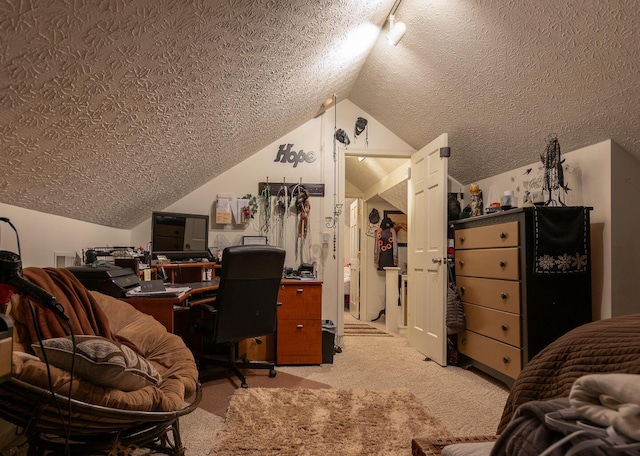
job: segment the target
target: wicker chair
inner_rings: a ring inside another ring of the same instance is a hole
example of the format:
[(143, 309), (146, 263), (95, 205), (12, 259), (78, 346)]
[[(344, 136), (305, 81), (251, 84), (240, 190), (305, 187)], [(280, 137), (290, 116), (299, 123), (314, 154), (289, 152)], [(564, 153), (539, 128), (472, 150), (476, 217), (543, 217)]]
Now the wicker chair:
[[(32, 340), (27, 318), (30, 314), (28, 301), (17, 294), (13, 295), (9, 306), (5, 310), (14, 323), (12, 377), (0, 384), (0, 417), (20, 428), (29, 444), (29, 456), (52, 454), (93, 455), (131, 455), (134, 449), (141, 447), (155, 449), (174, 456), (184, 456), (185, 450), (180, 435), (179, 418), (195, 410), (201, 399), (201, 386), (198, 381), (198, 372), (193, 355), (180, 337), (167, 332), (164, 326), (150, 316), (140, 312), (130, 305), (113, 297), (86, 290), (70, 272), (53, 268), (29, 268), (24, 271), (31, 281), (38, 280), (41, 287), (65, 304), (67, 313), (88, 321), (95, 320), (91, 327), (108, 328), (113, 340), (127, 341), (136, 347), (146, 362), (154, 367), (163, 380), (159, 384), (139, 387), (105, 385), (81, 375), (71, 376), (70, 372), (52, 363), (45, 363), (33, 355)], [(104, 373), (109, 378), (113, 371), (100, 371), (99, 366), (109, 365), (100, 359), (95, 365), (96, 377)], [(49, 324), (49, 315), (45, 313), (42, 323)]]
[(472, 436), (470, 437), (442, 438), (418, 438), (412, 440), (412, 456), (440, 456), (443, 448), (448, 445), (463, 443), (495, 442), (499, 436)]
[(194, 398), (191, 403), (179, 410), (170, 412), (145, 412), (124, 410), (94, 405), (68, 398), (18, 380), (14, 378), (0, 384), (0, 417), (23, 429), (29, 445), (28, 456), (36, 456), (52, 454), (94, 455), (98, 454), (119, 455), (129, 455), (133, 449), (143, 447), (152, 449), (176, 456), (184, 456), (185, 450), (180, 435), (178, 418), (195, 410), (201, 399), (201, 388), (199, 384)]

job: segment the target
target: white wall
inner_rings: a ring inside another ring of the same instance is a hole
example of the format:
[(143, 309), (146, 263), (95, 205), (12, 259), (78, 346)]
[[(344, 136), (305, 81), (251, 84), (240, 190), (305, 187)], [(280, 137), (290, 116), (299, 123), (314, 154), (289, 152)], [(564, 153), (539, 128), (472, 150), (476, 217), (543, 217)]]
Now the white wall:
[[(583, 205), (593, 207), (591, 215), (593, 318), (598, 319), (640, 311), (637, 299), (640, 285), (635, 273), (640, 267), (640, 260), (637, 255), (640, 245), (634, 232), (640, 215), (634, 209), (640, 189), (640, 163), (610, 139), (599, 143), (564, 154), (566, 171), (565, 180), (571, 189), (566, 196), (567, 205)], [(543, 171), (539, 161), (478, 182), (486, 200), (488, 190), (492, 188), (501, 195), (504, 190), (514, 190), (520, 205), (525, 189), (540, 188)]]
[(640, 280), (638, 280), (638, 271), (640, 271), (640, 239), (637, 234), (638, 227), (640, 223), (640, 211), (638, 211), (638, 201), (640, 201), (640, 162), (614, 142), (612, 144), (611, 215), (613, 222), (611, 234), (612, 252), (611, 276), (612, 280), (612, 303), (611, 316), (617, 316), (640, 312)]
[[(81, 259), (83, 249), (90, 247), (125, 246), (130, 246), (130, 231), (103, 226), (48, 214), (0, 203), (0, 217), (7, 217), (17, 229), (21, 246), (22, 261), (23, 267), (54, 267), (54, 253), (74, 253)], [(0, 223), (0, 249), (12, 251), (17, 253), (15, 234), (12, 228), (6, 223)]]
[[(249, 193), (257, 195), (259, 181), (281, 182), (284, 178), (288, 183), (305, 182), (325, 184), (325, 196), (311, 198), (310, 227), (310, 257), (308, 262), (317, 261), (319, 277), (323, 282), (323, 319), (329, 319), (337, 323), (339, 332), (341, 328), (343, 301), (343, 262), (344, 254), (342, 240), (345, 232), (344, 221), (349, 216), (348, 207), (343, 206), (336, 229), (338, 243), (334, 259), (333, 244), (333, 229), (326, 226), (325, 217), (333, 216), (334, 192), (337, 203), (343, 202), (344, 195), (343, 170), (338, 169), (337, 176), (338, 185), (334, 187), (334, 162), (333, 158), (334, 110), (332, 107), (323, 115), (304, 124), (271, 144), (239, 164), (163, 210), (170, 211), (212, 215), (213, 203), (218, 193), (232, 193), (239, 197)], [(357, 117), (364, 117), (368, 119), (369, 148), (377, 150), (394, 151), (412, 150), (409, 146), (394, 135), (384, 126), (347, 99), (337, 104), (337, 127), (346, 131), (352, 142), (349, 148), (365, 148), (364, 140), (360, 137), (356, 141), (352, 134)], [(213, 226), (209, 234), (209, 247), (216, 247), (221, 243), (228, 245), (240, 244), (243, 235), (257, 235), (261, 226), (255, 221), (245, 228)], [(317, 157), (315, 163), (302, 163), (294, 168), (292, 164), (274, 162), (280, 144), (293, 144), (293, 150), (314, 151)], [(150, 239), (151, 224), (149, 219), (131, 230), (131, 242), (135, 245), (147, 245)], [(286, 265), (293, 267), (298, 267), (295, 257), (295, 217), (289, 219)], [(330, 234), (330, 244), (321, 244), (322, 231)], [(338, 144), (337, 152), (339, 165), (344, 154), (344, 146)]]
[[(211, 214), (217, 193), (232, 193), (243, 197), (246, 193), (257, 194), (259, 181), (281, 182), (284, 178), (288, 182), (298, 182), (301, 178), (304, 182), (325, 183), (325, 197), (311, 199), (310, 260), (318, 262), (320, 278), (324, 280), (323, 293), (323, 318), (340, 323), (342, 311), (343, 271), (342, 265), (343, 251), (342, 241), (338, 243), (334, 259), (333, 244), (333, 229), (326, 227), (324, 217), (333, 215), (334, 201), (341, 202), (344, 197), (344, 169), (337, 169), (338, 186), (334, 186), (334, 161), (333, 157), (334, 111), (333, 107), (323, 115), (304, 124), (244, 161), (163, 210), (199, 214)], [(99, 246), (148, 246), (151, 234), (150, 218), (131, 230), (117, 229), (33, 211), (0, 203), (0, 217), (8, 217), (18, 229), (22, 250), (23, 266), (54, 267), (54, 252), (74, 253), (80, 257), (83, 249)], [(343, 100), (337, 105), (337, 127), (345, 130), (352, 140), (351, 149), (365, 149), (364, 139), (353, 139), (353, 129), (357, 117), (367, 117), (369, 146), (372, 151), (400, 151), (399, 156), (412, 148), (391, 133), (388, 129), (348, 100)], [(260, 227), (254, 222), (244, 229), (224, 228), (211, 229), (209, 247), (215, 247), (218, 240), (233, 244), (239, 243), (243, 235), (257, 235)], [(317, 159), (313, 164), (302, 163), (297, 166), (274, 162), (280, 144), (292, 143), (295, 151), (315, 152)], [(14, 233), (8, 225), (0, 226), (0, 249), (16, 251)], [(349, 214), (344, 207), (336, 229), (337, 239), (342, 240), (344, 233), (344, 217)], [(287, 245), (287, 264), (296, 267), (293, 243)], [(321, 232), (330, 232), (331, 243), (322, 245)], [(344, 156), (344, 146), (339, 145), (337, 152), (339, 168)]]

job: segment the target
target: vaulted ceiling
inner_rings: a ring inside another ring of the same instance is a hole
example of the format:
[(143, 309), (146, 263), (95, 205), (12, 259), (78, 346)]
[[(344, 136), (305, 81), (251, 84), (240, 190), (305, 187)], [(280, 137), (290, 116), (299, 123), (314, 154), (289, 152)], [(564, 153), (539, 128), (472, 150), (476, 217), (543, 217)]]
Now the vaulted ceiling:
[[(534, 1), (394, 0), (112, 0), (40, 1), (4, 0), (0, 6), (0, 202), (119, 228), (132, 228), (149, 217), (152, 210), (161, 210), (315, 116), (321, 102), (335, 93), (339, 100), (349, 99), (414, 148), (418, 148), (447, 131), (453, 152), (448, 171), (463, 184), (536, 161), (550, 132), (556, 133), (564, 152), (611, 138), (640, 159), (640, 11), (635, 0)], [(389, 11), (397, 7), (396, 17), (407, 24), (407, 33), (397, 47), (387, 45), (384, 39)]]

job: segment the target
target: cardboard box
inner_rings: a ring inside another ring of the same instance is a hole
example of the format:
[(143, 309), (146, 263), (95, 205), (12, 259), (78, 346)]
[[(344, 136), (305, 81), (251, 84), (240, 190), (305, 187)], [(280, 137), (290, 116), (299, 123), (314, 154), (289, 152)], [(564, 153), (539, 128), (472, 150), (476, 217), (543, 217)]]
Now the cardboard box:
[(256, 338), (263, 342), (259, 345), (254, 338), (246, 339), (239, 343), (238, 352), (239, 355), (246, 354), (248, 360), (253, 361), (271, 361), (275, 360), (275, 341), (273, 334)]

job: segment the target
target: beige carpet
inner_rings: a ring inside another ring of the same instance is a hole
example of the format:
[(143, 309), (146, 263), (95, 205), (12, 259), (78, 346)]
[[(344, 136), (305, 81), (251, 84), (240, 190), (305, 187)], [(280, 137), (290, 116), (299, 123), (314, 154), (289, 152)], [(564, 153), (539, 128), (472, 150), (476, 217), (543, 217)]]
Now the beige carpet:
[[(240, 381), (234, 376), (226, 376), (206, 380), (202, 379), (203, 393), (199, 408), (224, 418), (227, 411), (230, 401), (234, 394), (240, 387)], [(243, 370), (247, 383), (251, 389), (256, 388), (273, 388), (308, 389), (331, 388), (331, 386), (326, 384), (309, 380), (283, 372), (279, 372), (276, 368), (277, 375), (273, 378), (269, 377), (267, 370)]]
[(212, 451), (208, 454), (222, 456), (253, 455), (379, 455), (411, 455), (411, 439), (417, 436), (452, 436), (442, 422), (433, 414), (407, 389), (384, 390), (344, 389), (276, 389), (252, 388), (245, 390), (237, 390), (232, 398), (223, 428), (217, 436)]

